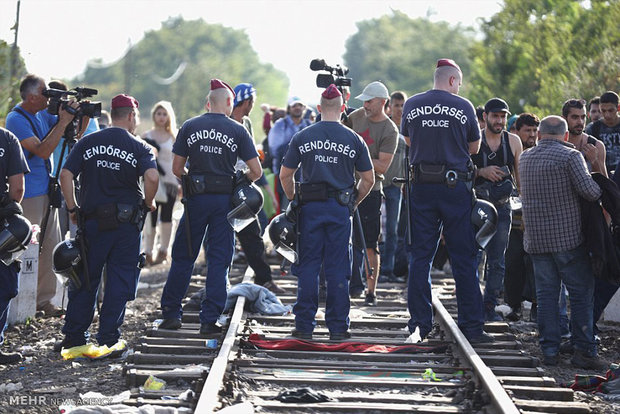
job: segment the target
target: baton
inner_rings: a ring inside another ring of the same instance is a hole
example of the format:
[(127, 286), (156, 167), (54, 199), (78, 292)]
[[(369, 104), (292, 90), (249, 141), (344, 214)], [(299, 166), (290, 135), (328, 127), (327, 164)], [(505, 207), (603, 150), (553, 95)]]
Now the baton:
[(360, 237), (360, 241), (362, 245), (364, 259), (367, 271), (366, 275), (368, 279), (370, 274), (372, 278), (373, 270), (370, 265), (366, 247), (365, 238), (362, 226), (361, 219), (357, 208), (355, 211), (355, 219), (358, 226), (359, 232), (358, 237)]
[(188, 181), (191, 178), (187, 175), (183, 175), (181, 178), (181, 183), (183, 195), (181, 201), (184, 207), (185, 225), (186, 239), (189, 257), (193, 257), (193, 253), (191, 232), (191, 228), (188, 204), (188, 192), (189, 188)]

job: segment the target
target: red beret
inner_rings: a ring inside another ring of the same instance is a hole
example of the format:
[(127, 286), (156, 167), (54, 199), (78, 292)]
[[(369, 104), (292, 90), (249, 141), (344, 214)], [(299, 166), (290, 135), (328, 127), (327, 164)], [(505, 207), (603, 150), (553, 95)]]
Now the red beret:
[(112, 98), (111, 104), (112, 109), (124, 107), (139, 108), (139, 103), (134, 97), (124, 94), (120, 94)]
[(232, 94), (234, 99), (235, 93), (233, 89), (226, 83), (218, 79), (211, 79), (210, 84), (210, 89), (213, 90), (223, 88), (227, 88)]
[(444, 66), (450, 66), (455, 68), (461, 71), (460, 67), (458, 65), (454, 60), (445, 58), (443, 59), (438, 59), (436, 67), (438, 68)]
[(342, 96), (342, 94), (334, 84), (330, 84), (325, 90), (322, 94), (322, 96), (326, 99), (333, 99)]

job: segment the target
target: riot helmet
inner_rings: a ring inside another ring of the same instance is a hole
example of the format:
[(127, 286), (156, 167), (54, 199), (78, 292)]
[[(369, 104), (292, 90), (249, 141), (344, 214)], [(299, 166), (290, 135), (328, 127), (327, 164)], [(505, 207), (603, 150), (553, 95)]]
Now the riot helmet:
[(23, 216), (15, 214), (8, 217), (0, 221), (0, 259), (7, 267), (20, 257), (26, 249), (32, 238), (32, 227), (30, 221)]
[(250, 183), (246, 181), (239, 184), (234, 188), (232, 196), (232, 204), (233, 208), (227, 215), (228, 221), (235, 231), (238, 232), (242, 230), (258, 217), (256, 216), (263, 206), (263, 196), (262, 192), (254, 183)]
[(80, 250), (79, 241), (74, 239), (68, 239), (57, 244), (53, 252), (53, 269), (59, 280), (64, 284), (65, 284), (69, 281), (73, 282), (74, 286), (79, 289), (82, 283), (79, 274), (82, 269), (82, 262)]
[(477, 243), (481, 249), (484, 249), (493, 236), (495, 236), (498, 217), (497, 211), (493, 204), (485, 200), (476, 199), (472, 209), (471, 220), (475, 230), (475, 238)]
[(272, 219), (267, 229), (267, 233), (276, 251), (286, 259), (292, 263), (296, 263), (298, 258), (296, 250), (297, 237), (294, 223), (287, 218), (286, 213), (281, 213)]

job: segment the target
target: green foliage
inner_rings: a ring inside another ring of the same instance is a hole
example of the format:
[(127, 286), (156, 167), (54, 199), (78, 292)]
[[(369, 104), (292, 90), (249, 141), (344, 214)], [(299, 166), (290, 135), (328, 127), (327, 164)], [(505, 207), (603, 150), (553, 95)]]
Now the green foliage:
[[(186, 21), (179, 17), (166, 20), (159, 30), (147, 32), (142, 40), (137, 44), (118, 62), (108, 67), (91, 66), (86, 69), (85, 73), (73, 82), (98, 88), (100, 92), (97, 97), (107, 107), (112, 97), (119, 93), (129, 93), (139, 100), (142, 112), (143, 129), (150, 125), (150, 110), (153, 104), (160, 100), (168, 100), (173, 104), (179, 125), (185, 120), (204, 112), (205, 97), (209, 90), (209, 79), (218, 77), (233, 86), (242, 82), (252, 82), (258, 91), (257, 102), (276, 102), (285, 100), (288, 88), (288, 81), (284, 73), (275, 69), (272, 65), (261, 63), (251, 46), (247, 35), (242, 31), (215, 24), (207, 24), (202, 20)], [(178, 78), (173, 83), (161, 85), (161, 79), (170, 78), (184, 61), (187, 65)], [(257, 106), (252, 115), (254, 125), (261, 125), (262, 115)], [(262, 138), (261, 128), (255, 128), (257, 140)]]
[[(473, 30), (458, 25), (452, 26), (445, 22), (434, 23), (424, 18), (413, 19), (399, 11), (394, 11), (392, 15), (387, 15), (374, 19), (357, 22), (358, 31), (346, 41), (345, 64), (351, 69), (349, 74), (353, 79), (352, 96), (359, 94), (368, 83), (377, 80), (384, 81), (389, 91), (402, 90), (410, 95), (429, 89), (433, 84), (432, 76), (435, 63), (438, 59), (446, 57), (455, 59), (465, 73), (469, 73), (470, 61), (468, 51), (473, 42)], [(468, 89), (465, 83), (463, 92), (467, 96)]]
[(13, 106), (21, 101), (19, 94), (19, 86), (20, 78), (26, 74), (24, 63), (18, 49), (15, 53), (15, 68), (10, 80), (9, 77), (12, 47), (4, 41), (0, 39), (0, 125), (4, 125), (4, 119)]
[(577, 97), (588, 99), (605, 91), (620, 89), (620, 34), (617, 29), (620, 23), (620, 1), (592, 0), (589, 8), (584, 2), (569, 0), (504, 0), (504, 9), (482, 24), (483, 40), (470, 49), (473, 63), (471, 81), (476, 87), (470, 92), (473, 103), (482, 104), (491, 97), (498, 96), (507, 100), (514, 114), (524, 111), (534, 112), (540, 116), (560, 113), (562, 103), (567, 99)]

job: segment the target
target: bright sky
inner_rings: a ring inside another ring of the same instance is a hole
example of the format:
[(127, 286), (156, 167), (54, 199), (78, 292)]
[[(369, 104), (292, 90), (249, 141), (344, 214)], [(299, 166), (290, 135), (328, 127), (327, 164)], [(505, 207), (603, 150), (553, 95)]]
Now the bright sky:
[[(208, 0), (21, 0), (19, 43), (28, 71), (49, 78), (71, 78), (83, 72), (89, 59), (101, 58), (106, 64), (122, 57), (130, 42), (136, 44), (146, 31), (158, 29), (169, 16), (181, 16), (187, 20), (201, 18), (208, 22), (245, 30), (261, 60), (270, 63), (287, 74), (291, 85), (289, 95), (296, 95), (309, 102), (317, 101), (318, 90), (315, 85), (316, 72), (309, 71), (309, 63), (314, 58), (323, 58), (332, 66), (342, 62), (346, 40), (357, 31), (355, 22), (375, 18), (399, 9), (413, 18), (428, 16), (434, 21), (444, 21), (477, 27), (479, 17), (488, 18), (500, 10), (502, 0), (439, 0), (433, 1), (411, 0), (360, 0), (356, 1), (334, 0), (292, 1), (278, 0), (232, 0), (224, 1)], [(0, 0), (0, 38), (12, 44), (15, 33), (10, 30), (15, 21), (17, 0)], [(411, 39), (416, 43), (424, 39)]]

